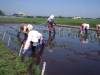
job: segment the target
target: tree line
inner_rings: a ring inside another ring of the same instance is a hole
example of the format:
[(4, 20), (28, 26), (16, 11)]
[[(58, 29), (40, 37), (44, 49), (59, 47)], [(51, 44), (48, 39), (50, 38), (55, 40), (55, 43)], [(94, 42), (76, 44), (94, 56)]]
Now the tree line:
[(5, 16), (5, 14), (1, 9), (0, 12), (0, 16)]

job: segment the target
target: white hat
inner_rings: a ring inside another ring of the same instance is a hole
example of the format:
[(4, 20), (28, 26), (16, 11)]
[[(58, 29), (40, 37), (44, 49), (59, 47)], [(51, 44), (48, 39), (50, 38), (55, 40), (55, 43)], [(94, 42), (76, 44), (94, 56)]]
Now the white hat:
[(28, 30), (32, 30), (33, 28), (34, 27), (30, 24), (27, 25)]
[(98, 24), (98, 27), (100, 27), (100, 24)]
[(54, 19), (54, 15), (50, 15), (49, 19), (50, 17), (50, 19)]

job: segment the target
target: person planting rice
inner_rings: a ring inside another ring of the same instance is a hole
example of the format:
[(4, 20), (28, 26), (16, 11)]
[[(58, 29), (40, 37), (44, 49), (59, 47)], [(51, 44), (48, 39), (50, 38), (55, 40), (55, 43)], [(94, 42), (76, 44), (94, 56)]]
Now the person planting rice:
[(24, 36), (24, 40), (22, 42), (23, 47), (21, 53), (21, 54), (23, 57), (27, 55), (28, 51), (31, 51), (31, 56), (34, 57), (36, 52), (37, 47), (40, 47), (43, 43), (43, 35), (39, 32), (35, 30), (33, 30), (33, 26), (30, 24), (26, 24), (28, 25), (24, 25), (20, 27), (21, 32), (22, 32), (27, 36)]
[(85, 23), (82, 23), (80, 27), (80, 34), (88, 34), (89, 26), (90, 28), (89, 24)]
[(26, 28), (27, 30), (27, 24), (21, 24), (20, 29), (19, 27), (19, 31), (17, 35), (18, 41), (22, 44), (26, 41), (27, 37)]
[(96, 27), (96, 37), (99, 38), (100, 38), (100, 24), (97, 24)]
[(55, 18), (54, 15), (50, 15), (48, 19), (47, 18), (49, 32), (50, 33), (53, 31), (55, 34), (55, 29), (54, 25), (56, 25), (54, 21)]

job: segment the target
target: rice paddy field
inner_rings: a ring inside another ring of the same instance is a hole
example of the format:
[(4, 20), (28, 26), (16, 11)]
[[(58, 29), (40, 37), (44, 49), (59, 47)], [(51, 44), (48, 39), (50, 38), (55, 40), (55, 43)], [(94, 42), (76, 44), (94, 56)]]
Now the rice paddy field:
[[(39, 24), (47, 24), (47, 18), (45, 18), (39, 17), (41, 18), (37, 17), (32, 18), (18, 17), (1, 17), (0, 15), (0, 23), (26, 23)], [(67, 25), (76, 25), (74, 26), (79, 25), (84, 22), (87, 23), (89, 23), (91, 27), (95, 27), (96, 24), (100, 24), (100, 19), (84, 18), (80, 19), (74, 19), (66, 17), (62, 17), (64, 18), (55, 18), (55, 23), (58, 24), (64, 25), (62, 24)]]
[[(3, 41), (0, 41), (0, 75), (40, 75), (41, 70), (44, 60), (46, 63), (45, 72), (45, 75), (100, 75), (100, 70), (99, 72), (100, 66), (100, 36), (98, 37), (96, 36), (96, 32), (90, 29), (87, 35), (79, 35), (79, 29), (77, 28), (64, 27), (60, 27), (56, 26), (55, 29), (56, 33), (53, 33), (53, 31), (50, 35), (48, 32), (48, 29), (46, 25), (42, 24), (33, 24), (34, 28), (35, 29), (42, 33), (44, 36), (45, 43), (45, 47), (43, 51), (39, 54), (41, 55), (37, 55), (37, 57), (41, 56), (41, 59), (39, 57), (40, 62), (41, 63), (37, 64), (34, 62), (36, 59), (33, 61), (32, 60), (31, 58), (26, 58), (24, 62), (22, 62), (20, 57), (18, 55), (20, 49), (20, 45), (17, 40), (16, 35), (20, 24), (10, 24), (6, 23), (8, 24), (0, 24), (0, 39)], [(9, 38), (11, 39), (10, 44), (9, 42)], [(5, 35), (5, 38), (2, 37)], [(31, 67), (33, 66), (33, 68)], [(33, 65), (32, 64), (33, 62)]]

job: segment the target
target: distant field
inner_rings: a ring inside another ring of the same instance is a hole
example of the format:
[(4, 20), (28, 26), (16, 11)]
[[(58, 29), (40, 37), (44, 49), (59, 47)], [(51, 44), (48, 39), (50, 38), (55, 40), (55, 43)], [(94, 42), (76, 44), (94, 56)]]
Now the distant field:
[[(27, 23), (40, 24), (46, 24), (47, 22), (47, 18), (36, 18), (38, 17), (34, 18), (27, 18), (13, 17), (0, 17), (0, 23)], [(100, 24), (100, 19), (73, 19), (69, 18), (65, 17), (67, 18), (55, 18), (55, 22), (58, 24), (72, 25), (79, 25), (84, 22), (88, 23), (92, 26), (95, 26), (96, 24)]]
[(28, 23), (41, 24), (47, 21), (46, 20), (45, 18), (29, 18), (17, 17), (0, 17), (0, 23)]
[(100, 23), (100, 19), (74, 19), (62, 18), (57, 18), (56, 21), (58, 24), (62, 24), (75, 25), (79, 25), (84, 22), (87, 23), (88, 23), (92, 26), (96, 26), (95, 25)]

